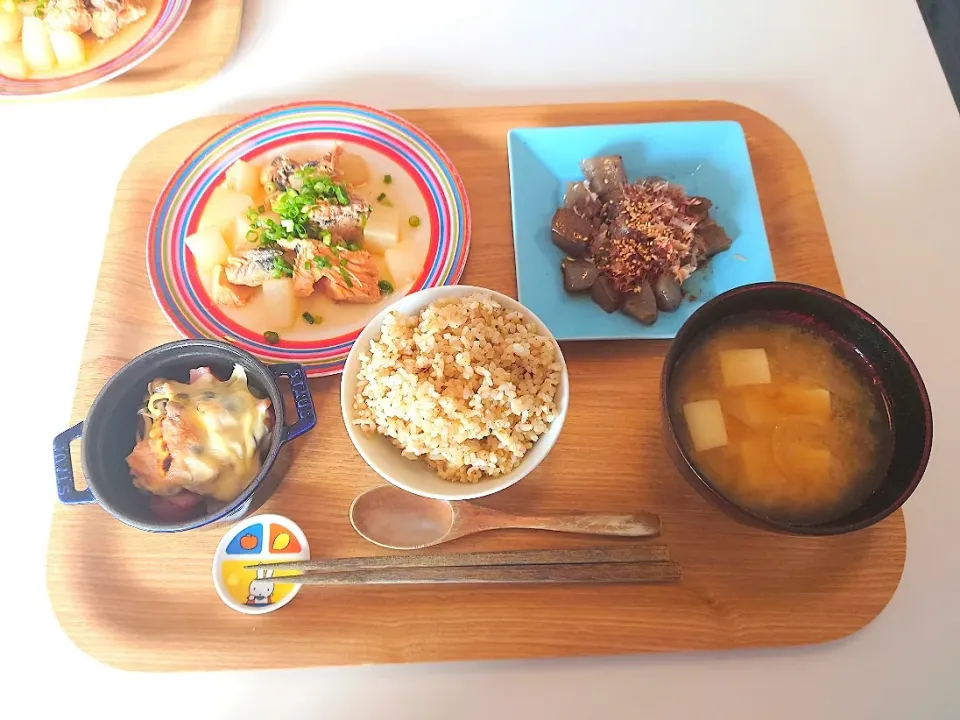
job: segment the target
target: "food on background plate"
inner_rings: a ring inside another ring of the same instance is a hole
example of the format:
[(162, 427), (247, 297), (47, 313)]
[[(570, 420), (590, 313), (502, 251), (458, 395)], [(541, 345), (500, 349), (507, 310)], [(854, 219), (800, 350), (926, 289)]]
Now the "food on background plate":
[(231, 378), (220, 381), (207, 366), (191, 370), (188, 383), (158, 378), (149, 383), (144, 407), (139, 412), (141, 426), (134, 449), (127, 458), (135, 486), (152, 495), (149, 505), (159, 520), (170, 521), (188, 519), (234, 500), (249, 484), (260, 470), (262, 458), (269, 445), (274, 416), (270, 400), (256, 397), (249, 389), (244, 368), (235, 364)]
[(679, 361), (669, 395), (669, 406), (682, 443), (710, 482), (741, 505), (763, 516), (800, 524), (827, 522), (858, 506), (876, 488), (890, 461), (892, 430), (885, 400), (868, 376), (867, 369), (840, 353), (838, 345), (797, 325), (772, 315), (736, 317), (717, 326), (689, 349)]
[(142, 20), (147, 14), (147, 5), (136, 0), (0, 0), (0, 74), (19, 79), (56, 72), (76, 72), (88, 62), (91, 48), (114, 37), (125, 28)]
[(354, 423), (367, 433), (379, 433), (391, 439), (406, 458), (423, 460), (445, 480), (470, 483), (512, 472), (558, 415), (554, 399), (561, 380), (561, 368), (553, 340), (517, 311), (508, 311), (487, 294), (477, 293), (465, 297), (435, 301), (415, 316), (391, 312), (385, 316), (379, 337), (361, 355), (354, 402)]
[[(214, 302), (226, 310), (256, 306), (258, 312), (246, 315), (240, 323), (262, 333), (267, 343), (278, 344), (290, 328), (301, 333), (329, 321), (330, 309), (383, 303), (397, 287), (411, 285), (422, 269), (426, 247), (411, 240), (402, 240), (401, 215), (385, 189), (393, 182), (389, 174), (375, 186), (363, 161), (338, 145), (301, 162), (282, 152), (261, 165), (239, 159), (226, 171), (223, 183), (214, 189), (203, 211), (197, 231), (185, 239)], [(419, 224), (419, 217), (412, 214), (406, 223), (411, 234)]]
[(569, 184), (561, 207), (555, 212), (551, 224), (551, 240), (567, 255), (561, 265), (564, 289), (571, 293), (587, 293), (607, 313), (621, 311), (648, 325), (655, 323), (659, 312), (673, 312), (683, 298), (682, 284), (713, 255), (730, 247), (731, 239), (709, 215), (711, 203), (707, 198), (686, 195), (680, 186), (656, 176), (629, 183), (620, 155), (585, 159), (581, 165), (586, 180)]

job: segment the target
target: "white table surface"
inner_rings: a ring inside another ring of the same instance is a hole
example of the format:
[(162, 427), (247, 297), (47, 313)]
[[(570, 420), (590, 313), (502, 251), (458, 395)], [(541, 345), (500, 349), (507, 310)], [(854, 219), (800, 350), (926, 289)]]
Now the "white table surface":
[[(30, 540), (7, 547), (2, 592), (0, 713), (30, 707), (30, 716), (97, 709), (97, 717), (314, 718), (703, 718), (960, 718), (960, 484), (950, 468), (960, 462), (960, 390), (956, 312), (960, 258), (960, 120), (913, 0), (488, 0), (482, 3), (354, 0), (345, 28), (364, 30), (356, 38), (329, 25), (329, 3), (310, 0), (248, 0), (239, 49), (222, 73), (201, 87), (154, 97), (0, 106), (0, 237), (9, 266), (1, 289), (6, 341), (4, 395), (14, 394), (2, 421), (6, 539)], [(309, 98), (345, 99), (388, 108), (691, 98), (737, 101), (768, 115), (794, 137), (809, 162), (847, 295), (885, 322), (913, 354), (933, 398), (937, 437), (926, 478), (906, 507), (909, 555), (901, 584), (887, 609), (868, 628), (840, 642), (800, 649), (513, 662), (256, 671), (256, 648), (249, 650), (250, 672), (137, 675), (107, 668), (83, 654), (62, 634), (49, 608), (44, 579), (48, 522), (55, 497), (49, 440), (66, 425), (114, 188), (129, 158), (151, 138), (177, 123), (205, 114), (255, 110), (275, 102)]]

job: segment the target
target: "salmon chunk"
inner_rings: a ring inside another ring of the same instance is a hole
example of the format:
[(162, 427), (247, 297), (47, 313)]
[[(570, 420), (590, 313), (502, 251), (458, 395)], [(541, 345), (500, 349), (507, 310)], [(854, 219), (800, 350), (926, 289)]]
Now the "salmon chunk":
[(280, 242), (285, 246), (296, 250), (297, 255), (294, 264), (294, 293), (300, 297), (306, 297), (314, 292), (316, 284), (320, 283), (324, 295), (338, 302), (371, 303), (380, 301), (379, 272), (370, 253), (360, 250), (348, 250), (328, 246), (319, 241), (308, 239), (298, 239)]

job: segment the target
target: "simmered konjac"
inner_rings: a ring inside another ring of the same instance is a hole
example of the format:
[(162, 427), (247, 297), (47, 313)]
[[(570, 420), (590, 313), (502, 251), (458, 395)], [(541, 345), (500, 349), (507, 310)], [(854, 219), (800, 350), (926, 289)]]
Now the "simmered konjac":
[(680, 186), (655, 176), (629, 183), (620, 155), (585, 159), (581, 165), (586, 180), (569, 185), (561, 207), (554, 214), (551, 225), (551, 239), (567, 256), (561, 264), (564, 290), (571, 293), (588, 293), (607, 314), (620, 310), (648, 326), (656, 321), (659, 311), (673, 312), (683, 299), (682, 283), (711, 256), (730, 247), (731, 240), (710, 215), (711, 201), (706, 198), (686, 195)]
[(718, 326), (681, 358), (671, 389), (670, 408), (682, 442), (711, 482), (735, 501), (760, 514), (799, 523), (826, 521), (857, 505), (876, 487), (888, 464), (892, 433), (884, 400), (862, 372), (829, 341), (788, 322), (759, 318), (730, 320)]
[[(409, 282), (414, 274), (406, 248), (409, 243), (399, 243), (399, 213), (383, 193), (372, 199), (360, 191), (359, 183), (350, 182), (340, 167), (345, 154), (340, 145), (302, 164), (281, 153), (260, 168), (241, 159), (228, 168), (223, 185), (215, 189), (202, 215), (199, 230), (185, 240), (209, 286), (212, 301), (226, 308), (246, 306), (261, 292), (265, 316), (259, 328), (269, 343), (279, 342), (281, 331), (295, 324), (319, 325), (324, 319), (313, 305), (305, 306), (303, 302), (319, 296), (338, 304), (374, 304), (393, 291), (396, 281)], [(419, 216), (409, 217), (410, 232), (420, 224)]]

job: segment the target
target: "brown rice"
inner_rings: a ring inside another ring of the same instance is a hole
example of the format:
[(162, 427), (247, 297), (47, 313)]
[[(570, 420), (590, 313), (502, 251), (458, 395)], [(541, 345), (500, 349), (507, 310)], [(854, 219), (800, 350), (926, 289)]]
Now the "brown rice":
[(513, 470), (558, 414), (554, 398), (562, 376), (554, 342), (519, 312), (506, 310), (488, 294), (477, 293), (461, 298), (439, 300), (426, 307), (418, 316), (406, 316), (394, 311), (385, 315), (379, 340), (371, 340), (368, 352), (362, 352), (354, 399), (355, 423), (367, 432), (377, 432), (390, 438), (408, 459), (423, 458), (445, 480), (474, 483), (488, 476), (500, 476)]

